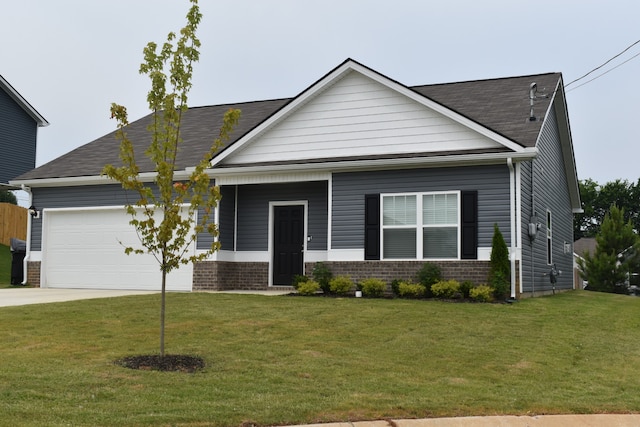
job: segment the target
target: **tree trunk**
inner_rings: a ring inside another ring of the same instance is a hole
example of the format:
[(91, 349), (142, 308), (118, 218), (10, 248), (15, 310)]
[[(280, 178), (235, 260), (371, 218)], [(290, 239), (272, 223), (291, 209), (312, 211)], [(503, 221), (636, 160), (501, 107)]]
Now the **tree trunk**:
[(166, 273), (163, 269), (162, 274), (161, 301), (160, 320), (160, 353), (161, 357), (165, 357), (165, 348), (164, 344), (165, 332), (165, 299), (166, 277)]

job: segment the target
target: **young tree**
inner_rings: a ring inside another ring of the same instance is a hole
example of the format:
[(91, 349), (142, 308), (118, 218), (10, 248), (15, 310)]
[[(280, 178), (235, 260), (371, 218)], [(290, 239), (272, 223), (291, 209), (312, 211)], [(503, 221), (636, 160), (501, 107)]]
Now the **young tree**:
[(639, 239), (633, 230), (632, 221), (624, 221), (624, 210), (613, 205), (610, 210), (605, 216), (599, 233), (596, 237), (597, 246), (593, 254), (587, 253), (579, 261), (584, 279), (588, 281), (588, 289), (603, 292), (626, 292), (625, 284), (629, 272), (634, 270), (638, 261), (638, 251), (640, 247)]
[(490, 285), (494, 290), (494, 294), (497, 299), (503, 299), (509, 296), (510, 282), (510, 269), (509, 252), (504, 238), (497, 224), (494, 224), (494, 232), (492, 240), (492, 249), (490, 257), (490, 267), (488, 280)]
[[(158, 262), (161, 274), (160, 355), (164, 358), (165, 298), (167, 274), (181, 265), (202, 260), (219, 248), (219, 243), (214, 240), (208, 251), (193, 255), (187, 255), (189, 247), (195, 240), (197, 234), (206, 231), (214, 236), (218, 234), (217, 226), (208, 220), (220, 197), (219, 189), (211, 185), (206, 170), (212, 157), (223, 141), (228, 138), (240, 115), (240, 110), (230, 110), (226, 113), (217, 139), (212, 138), (212, 144), (186, 180), (177, 183), (174, 176), (178, 148), (181, 142), (181, 123), (183, 115), (187, 110), (188, 93), (191, 88), (193, 64), (198, 61), (200, 42), (196, 35), (196, 29), (202, 18), (196, 0), (190, 0), (192, 5), (186, 17), (188, 22), (178, 35), (170, 32), (166, 41), (159, 50), (155, 42), (148, 43), (144, 50), (144, 61), (140, 67), (140, 73), (148, 76), (151, 82), (151, 88), (146, 98), (152, 114), (152, 121), (148, 128), (151, 141), (145, 153), (155, 167), (155, 176), (152, 183), (144, 182), (139, 175), (140, 169), (135, 157), (134, 142), (128, 139), (126, 129), (129, 122), (125, 107), (114, 103), (111, 107), (111, 114), (117, 121), (117, 137), (120, 142), (120, 156), (123, 166), (106, 165), (102, 171), (105, 175), (121, 183), (126, 191), (137, 193), (139, 199), (133, 204), (127, 205), (126, 209), (132, 218), (130, 222), (137, 230), (142, 248), (126, 247), (124, 252), (131, 254), (151, 253)], [(197, 224), (194, 220), (195, 211), (199, 211)]]

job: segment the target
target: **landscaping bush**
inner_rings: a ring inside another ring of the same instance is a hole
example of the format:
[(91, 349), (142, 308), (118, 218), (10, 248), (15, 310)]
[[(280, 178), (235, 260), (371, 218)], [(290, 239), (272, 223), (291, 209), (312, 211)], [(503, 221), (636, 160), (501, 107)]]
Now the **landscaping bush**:
[(373, 278), (369, 278), (360, 282), (359, 286), (365, 297), (379, 298), (383, 296), (386, 288), (386, 282), (380, 279)]
[(490, 267), (488, 279), (489, 283), (494, 289), (495, 298), (500, 300), (505, 298), (509, 295), (510, 287), (510, 265), (508, 248), (505, 240), (497, 224), (494, 224), (494, 232), (492, 240), (492, 249), (490, 257)]
[(433, 296), (431, 289), (432, 285), (442, 280), (441, 272), (440, 268), (436, 265), (431, 263), (425, 263), (422, 267), (417, 274), (418, 282), (425, 287), (425, 296), (429, 297)]
[(508, 277), (505, 277), (502, 272), (495, 272), (490, 281), (490, 284), (493, 289), (494, 295), (497, 300), (501, 300), (505, 299), (509, 295), (510, 287), (510, 283)]
[(462, 295), (463, 298), (468, 299), (470, 296), (470, 291), (474, 286), (473, 282), (466, 280), (467, 281), (463, 281), (460, 285), (460, 291)]
[(292, 285), (294, 288), (294, 289), (298, 290), (299, 284), (305, 282), (306, 282), (310, 279), (306, 276), (302, 275), (294, 275), (293, 279), (292, 280)]
[(398, 283), (398, 295), (403, 298), (422, 298), (426, 295), (426, 290), (425, 286), (420, 283), (413, 283), (409, 281), (402, 281)]
[(485, 285), (480, 285), (470, 289), (469, 294), (470, 298), (475, 301), (482, 302), (489, 302), (492, 300), (492, 296), (495, 290), (489, 286)]
[(329, 283), (333, 275), (331, 271), (327, 265), (322, 262), (317, 262), (314, 266), (312, 271), (312, 275), (313, 279), (317, 282), (324, 293), (330, 293), (330, 288)]
[(319, 291), (321, 288), (318, 282), (314, 280), (308, 280), (306, 281), (302, 281), (298, 283), (297, 288), (297, 292), (301, 295), (312, 295)]
[(461, 297), (460, 288), (460, 283), (455, 280), (448, 280), (444, 281), (440, 281), (436, 283), (431, 286), (431, 291), (433, 295), (438, 298), (457, 298)]
[(391, 286), (392, 292), (394, 296), (399, 296), (399, 284), (403, 281), (400, 279), (394, 279), (393, 281), (392, 279)]
[(352, 290), (354, 283), (349, 276), (337, 276), (329, 281), (329, 286), (330, 292), (335, 294), (342, 295), (346, 294)]

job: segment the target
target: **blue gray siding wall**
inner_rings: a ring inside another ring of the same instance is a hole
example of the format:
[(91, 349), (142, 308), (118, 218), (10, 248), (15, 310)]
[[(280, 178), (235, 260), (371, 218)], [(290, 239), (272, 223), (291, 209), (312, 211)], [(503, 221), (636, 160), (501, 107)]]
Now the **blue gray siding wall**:
[[(33, 203), (39, 211), (49, 208), (66, 208), (83, 207), (106, 206), (120, 206), (137, 201), (136, 195), (127, 194), (118, 183), (112, 185), (100, 185), (84, 186), (66, 187), (32, 188), (33, 198)], [(35, 251), (41, 250), (42, 232), (42, 219), (32, 219), (31, 249)]]
[(4, 90), (0, 89), (0, 183), (6, 183), (10, 180), (34, 168), (36, 157), (36, 148), (37, 124)]
[(237, 206), (237, 233), (236, 250), (241, 251), (268, 251), (268, 234), (269, 202), (296, 201), (306, 200), (308, 204), (308, 232), (313, 238), (307, 245), (307, 250), (327, 250), (328, 212), (328, 184), (325, 180), (316, 182), (309, 182), (278, 184), (242, 185), (238, 187)]
[[(563, 157), (555, 110), (552, 109), (546, 119), (538, 144), (539, 154), (537, 158), (522, 164), (522, 228), (523, 242), (522, 247), (523, 293), (549, 292), (553, 289), (547, 274), (551, 268), (547, 261), (547, 231), (546, 222), (547, 210), (552, 214), (552, 261), (562, 273), (558, 278), (555, 289), (571, 289), (573, 285), (573, 248), (565, 254), (564, 243), (573, 243), (573, 216), (568, 188), (568, 182), (565, 174)], [(541, 226), (533, 243), (528, 236), (528, 223), (534, 212)]]
[(332, 237), (332, 249), (360, 249), (364, 247), (364, 198), (365, 194), (386, 193), (478, 190), (478, 247), (490, 247), (493, 234), (493, 224), (497, 223), (509, 245), (510, 240), (509, 187), (509, 172), (506, 164), (502, 165), (399, 170), (343, 173), (333, 174)]
[[(219, 240), (221, 244), (221, 249), (230, 251), (234, 250), (235, 240), (235, 235), (234, 231), (235, 227), (235, 204), (236, 186), (224, 186), (220, 188), (222, 197), (219, 204), (219, 220), (220, 224), (219, 233)], [(212, 241), (210, 235), (202, 236), (198, 239), (198, 247), (206, 244), (210, 246)]]

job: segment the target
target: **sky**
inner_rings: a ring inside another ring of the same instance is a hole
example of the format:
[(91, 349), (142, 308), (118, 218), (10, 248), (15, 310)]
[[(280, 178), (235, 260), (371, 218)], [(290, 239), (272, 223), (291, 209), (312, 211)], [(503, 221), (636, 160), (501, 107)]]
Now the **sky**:
[[(202, 44), (200, 62), (196, 65), (189, 102), (190, 107), (296, 96), (349, 57), (407, 86), (561, 72), (566, 85), (594, 69), (640, 40), (640, 3), (636, 0), (539, 0), (535, 2), (516, 0), (321, 0), (199, 0), (203, 19), (197, 32)], [(151, 41), (163, 44), (168, 33), (184, 27), (188, 0), (22, 0), (2, 4), (0, 73), (51, 125), (38, 130), (37, 167), (116, 129), (108, 111), (112, 101), (127, 106), (131, 122), (147, 114), (146, 95), (150, 84), (138, 71), (144, 46)], [(590, 75), (567, 87), (567, 100), (578, 178), (604, 183), (618, 179), (636, 182), (640, 176), (640, 146), (638, 120), (640, 109), (640, 56), (640, 43)]]

